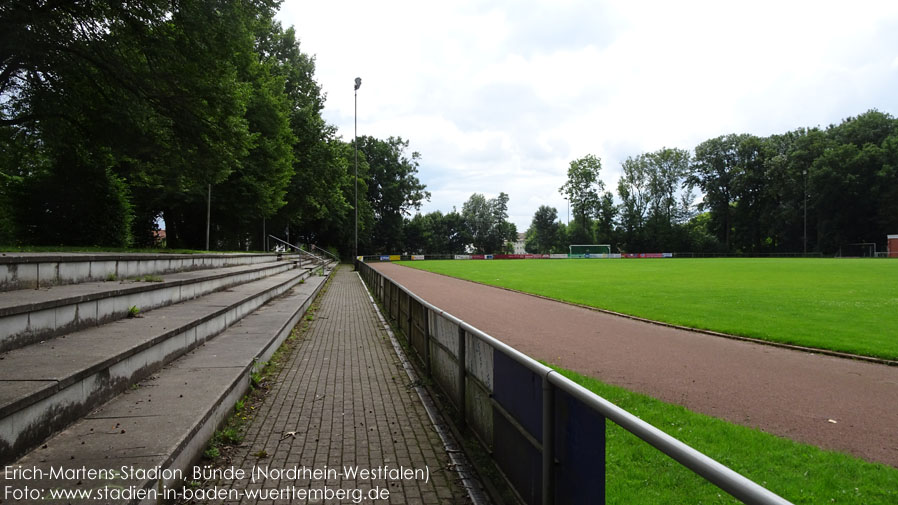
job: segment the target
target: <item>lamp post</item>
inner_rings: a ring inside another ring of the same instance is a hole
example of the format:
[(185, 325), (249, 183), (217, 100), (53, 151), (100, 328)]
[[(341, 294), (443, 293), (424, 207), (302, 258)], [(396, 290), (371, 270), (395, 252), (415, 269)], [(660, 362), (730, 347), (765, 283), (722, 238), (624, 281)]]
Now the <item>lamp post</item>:
[(356, 76), (354, 84), (354, 145), (355, 151), (354, 155), (355, 173), (355, 230), (354, 255), (353, 262), (354, 264), (358, 257), (358, 158), (357, 135), (357, 92), (361, 85), (361, 78)]
[(207, 221), (205, 243), (205, 250), (208, 251), (210, 250), (209, 246), (210, 240), (209, 241), (210, 234), (211, 212), (211, 182), (207, 187)]
[(808, 178), (806, 169), (803, 170), (804, 186), (804, 205), (803, 214), (804, 212), (803, 239), (803, 243), (804, 255), (807, 256), (807, 196), (808, 198), (807, 189), (807, 182)]

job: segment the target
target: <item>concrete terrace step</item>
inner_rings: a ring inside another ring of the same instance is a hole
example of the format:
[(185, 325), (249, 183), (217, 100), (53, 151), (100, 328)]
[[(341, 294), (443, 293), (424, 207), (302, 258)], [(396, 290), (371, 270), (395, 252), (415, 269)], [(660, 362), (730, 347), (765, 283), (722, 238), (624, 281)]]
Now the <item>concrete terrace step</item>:
[(113, 276), (120, 279), (148, 275), (153, 275), (198, 269), (219, 268), (277, 261), (283, 254), (260, 253), (256, 254), (235, 253), (231, 254), (146, 254), (124, 253), (119, 254), (105, 253), (100, 254), (84, 253), (9, 253), (0, 253), (0, 291), (45, 287), (91, 281), (103, 281)]
[(129, 316), (129, 307), (137, 307), (141, 312), (186, 300), (211, 292), (279, 273), (296, 267), (292, 261), (279, 261), (209, 270), (197, 270), (166, 275), (161, 282), (138, 282), (130, 281), (108, 282), (92, 282), (54, 287), (47, 289), (0, 292), (0, 353), (51, 338), (82, 328), (93, 326)]
[[(43, 489), (41, 503), (96, 503), (101, 489), (149, 490), (151, 497), (128, 499), (109, 497), (102, 503), (162, 503), (165, 492), (173, 492), (175, 481), (192, 480), (187, 469), (201, 455), (213, 433), (248, 389), (251, 375), (258, 363), (266, 361), (290, 333), (327, 279), (322, 276), (312, 276), (307, 281), (257, 310), (217, 337), (170, 364), (153, 376), (141, 382), (138, 387), (118, 396), (46, 442), (43, 446), (17, 460), (12, 468), (35, 469), (34, 479), (0, 479), (0, 486), (10, 486), (17, 489)], [(118, 472), (123, 468), (175, 470), (174, 479), (134, 474), (117, 477), (111, 481), (99, 479), (51, 479), (50, 469), (108, 469)], [(48, 500), (47, 489), (61, 489), (93, 493), (94, 500), (82, 499)]]
[(133, 383), (146, 377), (191, 349), (214, 337), (273, 298), (279, 296), (310, 277), (310, 272), (303, 269), (292, 270), (210, 294), (197, 299), (155, 310), (142, 317), (123, 319), (98, 327), (85, 329), (54, 340), (13, 350), (2, 356), (0, 374), (0, 464), (39, 444), (49, 435), (76, 420), (104, 401), (125, 390)]

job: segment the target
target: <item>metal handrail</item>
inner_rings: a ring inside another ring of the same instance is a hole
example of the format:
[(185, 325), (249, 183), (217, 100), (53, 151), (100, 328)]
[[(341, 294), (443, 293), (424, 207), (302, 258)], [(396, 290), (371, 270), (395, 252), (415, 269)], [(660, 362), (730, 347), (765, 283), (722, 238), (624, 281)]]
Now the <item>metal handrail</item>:
[(294, 248), (298, 253), (306, 255), (311, 257), (313, 261), (321, 265), (325, 265), (328, 261), (321, 257), (303, 249), (299, 246), (292, 244), (273, 235), (269, 235), (269, 237), (287, 246)]
[(339, 262), (339, 258), (330, 252), (314, 244), (312, 244), (312, 248), (321, 252), (325, 254), (334, 260), (334, 261)]
[(519, 351), (421, 298), (397, 282), (363, 262), (356, 262), (386, 280), (427, 309), (454, 324), (469, 334), (501, 352), (521, 365), (544, 378), (549, 384), (574, 397), (593, 410), (654, 447), (727, 493), (749, 505), (793, 505), (789, 501), (642, 420)]

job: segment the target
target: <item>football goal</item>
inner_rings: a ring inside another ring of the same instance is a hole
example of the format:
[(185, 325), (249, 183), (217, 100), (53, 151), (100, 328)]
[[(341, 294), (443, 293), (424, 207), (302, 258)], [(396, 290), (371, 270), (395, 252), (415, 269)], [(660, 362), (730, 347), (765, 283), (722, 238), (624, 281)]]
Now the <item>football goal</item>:
[(573, 258), (580, 258), (594, 256), (610, 255), (611, 251), (611, 246), (607, 244), (594, 244), (590, 245), (569, 245), (569, 256)]

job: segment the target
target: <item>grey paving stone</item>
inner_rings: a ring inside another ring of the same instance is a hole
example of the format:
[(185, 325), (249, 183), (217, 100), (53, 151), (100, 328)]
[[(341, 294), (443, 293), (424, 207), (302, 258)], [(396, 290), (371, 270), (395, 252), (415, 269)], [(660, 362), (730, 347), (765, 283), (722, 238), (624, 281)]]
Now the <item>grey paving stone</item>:
[[(449, 467), (449, 458), (418, 397), (407, 385), (408, 380), (359, 278), (350, 268), (344, 266), (335, 273), (309, 329), (276, 379), (272, 389), (248, 428), (244, 442), (232, 459), (232, 464), (249, 472), (265, 466), (275, 469), (306, 468), (324, 475), (274, 479), (253, 483), (246, 480), (216, 483), (220, 487), (242, 490), (268, 488), (283, 490), (291, 488), (355, 492), (359, 490), (365, 495), (361, 503), (468, 504), (467, 496)], [(372, 473), (399, 468), (426, 474), (426, 481), (413, 474), (408, 478)], [(314, 496), (294, 503), (353, 503), (353, 498), (316, 500)], [(256, 500), (243, 495), (238, 504), (288, 503), (282, 499)], [(369, 491), (377, 487), (388, 490), (388, 499), (369, 500)], [(367, 475), (351, 475), (350, 467), (371, 473)], [(260, 451), (265, 451), (266, 457), (259, 459)]]

